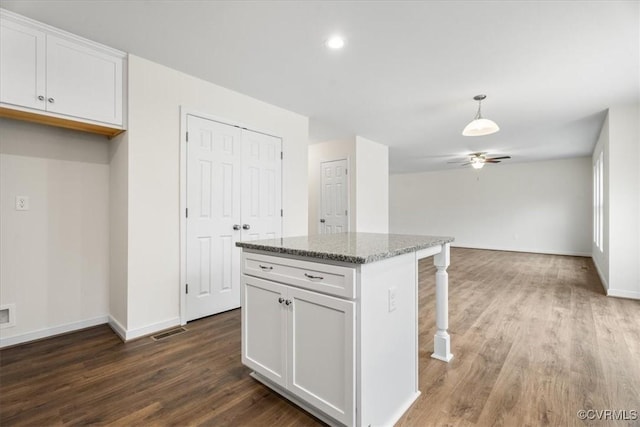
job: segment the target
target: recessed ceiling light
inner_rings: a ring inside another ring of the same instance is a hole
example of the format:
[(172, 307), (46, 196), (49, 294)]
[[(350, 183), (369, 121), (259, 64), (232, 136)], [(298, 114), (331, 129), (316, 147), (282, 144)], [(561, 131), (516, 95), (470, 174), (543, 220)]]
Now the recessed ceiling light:
[(328, 48), (337, 50), (343, 48), (345, 44), (345, 40), (343, 37), (339, 36), (332, 36), (325, 43)]

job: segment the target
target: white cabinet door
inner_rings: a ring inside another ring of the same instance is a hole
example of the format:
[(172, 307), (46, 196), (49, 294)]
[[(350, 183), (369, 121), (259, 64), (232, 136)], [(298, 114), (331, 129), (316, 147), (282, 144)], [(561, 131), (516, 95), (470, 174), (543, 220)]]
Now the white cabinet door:
[(78, 43), (51, 35), (47, 35), (47, 55), (46, 75), (47, 95), (46, 110), (52, 112), (106, 123), (122, 125), (122, 58), (111, 55)]
[(276, 283), (243, 275), (242, 330), (242, 363), (279, 385), (286, 387), (286, 330), (287, 314), (285, 302), (287, 287)]
[(287, 299), (292, 303), (287, 307), (289, 311), (288, 334), (288, 356), (287, 389), (312, 405), (346, 425), (355, 425), (355, 319), (354, 302), (340, 299), (296, 288), (288, 287)]
[(243, 230), (241, 240), (254, 240), (281, 237), (282, 228), (281, 207), (281, 139), (279, 138), (243, 129), (243, 148), (242, 215)]
[(25, 107), (44, 110), (46, 94), (45, 89), (45, 33), (9, 20), (0, 19), (0, 102)]
[(187, 263), (186, 270), (188, 289), (186, 304), (187, 308), (186, 321), (240, 307), (240, 262), (241, 250), (234, 245), (240, 235), (239, 227), (240, 217), (240, 190), (242, 149), (241, 130), (236, 127), (189, 115), (187, 119), (189, 138), (187, 145), (187, 205), (188, 209), (186, 249)]

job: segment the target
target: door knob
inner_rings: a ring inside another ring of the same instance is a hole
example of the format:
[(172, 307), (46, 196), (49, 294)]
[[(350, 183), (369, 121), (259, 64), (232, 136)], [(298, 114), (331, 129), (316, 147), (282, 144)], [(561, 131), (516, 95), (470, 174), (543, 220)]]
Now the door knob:
[(325, 223), (325, 219), (320, 219), (321, 224), (322, 223)]
[(241, 228), (239, 224), (234, 224), (233, 226), (233, 230), (240, 230), (240, 228)]
[(244, 230), (248, 230), (250, 229), (250, 225), (248, 224), (243, 224), (242, 227)]

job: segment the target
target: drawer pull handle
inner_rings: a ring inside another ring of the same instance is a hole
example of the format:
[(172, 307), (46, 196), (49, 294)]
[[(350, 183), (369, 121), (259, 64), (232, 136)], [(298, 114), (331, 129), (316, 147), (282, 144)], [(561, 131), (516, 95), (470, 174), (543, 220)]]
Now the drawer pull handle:
[(284, 298), (280, 297), (279, 296), (278, 301), (279, 303), (283, 303), (285, 301)]
[(305, 273), (304, 276), (311, 280), (322, 280), (325, 279), (321, 276), (315, 276)]
[(265, 271), (270, 271), (274, 268), (271, 266), (270, 266), (259, 265), (260, 268)]

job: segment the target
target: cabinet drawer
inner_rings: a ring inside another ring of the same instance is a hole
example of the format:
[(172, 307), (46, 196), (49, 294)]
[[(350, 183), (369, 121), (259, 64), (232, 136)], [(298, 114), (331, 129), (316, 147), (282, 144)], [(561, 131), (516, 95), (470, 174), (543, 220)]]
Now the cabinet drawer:
[(355, 269), (347, 267), (318, 263), (253, 253), (242, 252), (242, 273), (248, 275), (259, 277), (328, 294), (351, 299), (355, 298)]

